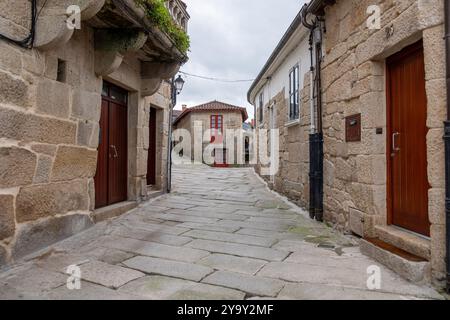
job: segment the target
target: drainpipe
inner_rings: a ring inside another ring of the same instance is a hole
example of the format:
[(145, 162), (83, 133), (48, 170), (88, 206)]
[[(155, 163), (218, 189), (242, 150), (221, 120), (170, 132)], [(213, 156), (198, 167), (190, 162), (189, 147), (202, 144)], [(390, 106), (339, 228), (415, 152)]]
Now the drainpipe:
[[(308, 5), (304, 5), (302, 9), (302, 22), (304, 26), (310, 30), (311, 78), (311, 94), (310, 98), (311, 118), (311, 131), (309, 139), (310, 153), (310, 203), (309, 207), (310, 217), (319, 221), (323, 221), (323, 144), (322, 121), (321, 70), (321, 66), (322, 24), (318, 17), (311, 24), (307, 20), (307, 16), (309, 12), (310, 14)], [(315, 62), (313, 57), (315, 52)]]
[(445, 143), (445, 163), (446, 171), (445, 175), (446, 179), (446, 287), (447, 293), (450, 293), (450, 1), (444, 0), (445, 8), (444, 12), (445, 16), (445, 30), (446, 62), (446, 78), (447, 100), (447, 121), (444, 122), (445, 133), (444, 137)]

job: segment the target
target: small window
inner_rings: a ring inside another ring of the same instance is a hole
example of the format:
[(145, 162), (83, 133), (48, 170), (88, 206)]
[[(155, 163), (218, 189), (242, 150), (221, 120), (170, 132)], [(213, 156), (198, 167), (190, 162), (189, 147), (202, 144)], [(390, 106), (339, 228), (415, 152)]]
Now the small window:
[(291, 69), (289, 76), (289, 120), (295, 120), (299, 119), (299, 108), (300, 104), (299, 85), (299, 67), (298, 65)]
[(57, 71), (57, 79), (55, 79), (59, 82), (65, 83), (66, 81), (66, 61), (59, 59), (58, 58)]
[(264, 96), (262, 92), (259, 96), (259, 105), (258, 109), (259, 119), (259, 124), (262, 124), (264, 119)]

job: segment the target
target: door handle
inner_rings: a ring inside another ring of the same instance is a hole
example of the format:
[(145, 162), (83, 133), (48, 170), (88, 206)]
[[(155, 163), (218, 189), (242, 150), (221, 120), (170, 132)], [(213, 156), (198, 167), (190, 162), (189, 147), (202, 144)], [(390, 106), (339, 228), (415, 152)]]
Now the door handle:
[(114, 155), (113, 156), (114, 158), (118, 158), (118, 154), (117, 149), (115, 145), (111, 145), (110, 147), (114, 150)]
[(397, 137), (401, 134), (397, 132), (396, 132), (392, 134), (392, 149), (394, 153), (397, 152), (399, 152), (401, 150), (397, 145)]

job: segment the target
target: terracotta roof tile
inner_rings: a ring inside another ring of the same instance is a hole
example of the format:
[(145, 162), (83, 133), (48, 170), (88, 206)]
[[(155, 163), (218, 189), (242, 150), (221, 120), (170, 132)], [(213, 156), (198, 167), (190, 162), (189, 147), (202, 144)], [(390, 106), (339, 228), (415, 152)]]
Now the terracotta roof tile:
[(237, 106), (225, 103), (216, 100), (207, 103), (190, 108), (187, 109), (179, 115), (177, 119), (175, 120), (174, 125), (175, 125), (183, 118), (187, 115), (194, 112), (217, 111), (233, 111), (240, 112), (242, 113), (243, 121), (244, 122), (248, 119), (248, 115), (246, 109), (242, 107)]

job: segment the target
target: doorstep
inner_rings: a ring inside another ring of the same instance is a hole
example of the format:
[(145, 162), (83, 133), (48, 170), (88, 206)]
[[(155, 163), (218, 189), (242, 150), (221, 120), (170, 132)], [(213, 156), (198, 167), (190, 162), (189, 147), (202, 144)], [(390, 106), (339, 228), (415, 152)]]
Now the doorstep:
[(95, 224), (96, 223), (97, 223), (110, 219), (120, 216), (125, 213), (134, 209), (138, 206), (137, 202), (133, 201), (125, 201), (127, 202), (123, 202), (102, 208), (95, 210), (92, 216)]
[(375, 231), (377, 238), (385, 242), (403, 250), (409, 253), (420, 257), (428, 261), (432, 260), (431, 259), (431, 243), (430, 239), (421, 236), (403, 229), (398, 228), (393, 226), (376, 226)]
[(431, 280), (431, 264), (423, 258), (413, 255), (399, 248), (393, 246), (379, 239), (362, 239), (360, 245), (361, 252), (365, 255), (384, 265), (407, 280), (417, 284), (429, 284)]
[(158, 189), (154, 186), (147, 186), (147, 196), (145, 197), (145, 201), (147, 201), (153, 199), (154, 199), (165, 194), (165, 192), (159, 189)]

